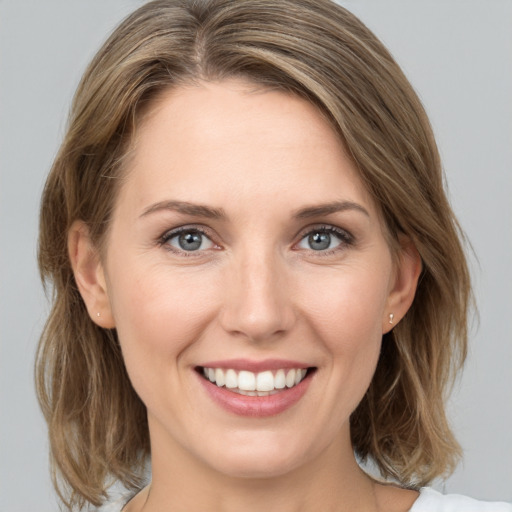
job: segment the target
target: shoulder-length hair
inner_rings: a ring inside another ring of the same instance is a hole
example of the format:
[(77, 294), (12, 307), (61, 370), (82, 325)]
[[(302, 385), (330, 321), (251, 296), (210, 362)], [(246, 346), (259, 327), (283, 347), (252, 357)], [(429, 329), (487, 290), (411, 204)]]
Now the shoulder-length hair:
[(386, 48), (353, 14), (328, 0), (156, 0), (141, 7), (121, 23), (94, 58), (83, 77), (74, 98), (67, 132), (48, 178), (41, 203), (39, 261), (43, 282), (52, 286), (53, 307), (40, 341), (36, 370), (38, 397), (49, 426), (53, 478), (57, 491), (67, 507), (101, 504), (109, 479), (120, 479), (129, 489), (138, 487), (149, 444), (145, 407), (132, 388), (123, 363), (115, 330), (100, 329), (90, 318), (76, 286), (67, 251), (67, 232), (77, 218), (85, 222), (99, 249), (105, 239), (117, 191), (123, 175), (123, 163), (141, 115), (162, 91), (200, 80), (218, 80), (241, 77), (263, 86), (289, 92), (312, 102), (333, 126), (381, 213), (393, 249), (397, 250), (399, 236), (405, 235), (413, 241), (421, 257), (423, 268), (414, 303), (402, 321), (384, 337), (380, 359), (368, 392), (351, 417), (351, 437), (357, 456), (374, 461), (383, 475), (407, 486), (420, 486), (453, 470), (460, 451), (447, 422), (444, 406), (447, 390), (466, 353), (468, 307), (471, 295), (469, 275), (461, 242), (462, 234), (444, 193), (441, 163), (432, 130), (419, 98)]

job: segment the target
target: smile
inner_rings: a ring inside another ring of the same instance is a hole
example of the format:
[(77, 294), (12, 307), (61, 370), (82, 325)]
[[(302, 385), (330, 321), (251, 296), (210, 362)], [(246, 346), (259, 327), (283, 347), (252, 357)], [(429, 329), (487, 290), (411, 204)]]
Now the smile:
[(228, 361), (209, 362), (194, 368), (198, 379), (201, 386), (211, 400), (223, 409), (236, 415), (252, 418), (260, 418), (272, 416), (283, 413), (297, 404), (306, 393), (318, 369), (315, 365), (310, 367), (298, 361), (270, 360), (261, 361), (239, 360), (232, 359)]
[(257, 373), (245, 370), (238, 371), (234, 369), (230, 369), (202, 367), (202, 373), (205, 378), (220, 388), (224, 387), (230, 391), (239, 394), (247, 396), (268, 396), (276, 394), (283, 390), (295, 387), (306, 377), (307, 369), (303, 368), (268, 370)]

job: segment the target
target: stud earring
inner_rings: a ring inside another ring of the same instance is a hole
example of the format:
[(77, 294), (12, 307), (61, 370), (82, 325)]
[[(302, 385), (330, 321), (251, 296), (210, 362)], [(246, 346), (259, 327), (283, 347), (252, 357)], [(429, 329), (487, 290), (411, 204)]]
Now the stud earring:
[(394, 323), (393, 319), (394, 321), (394, 315), (395, 314), (391, 313), (389, 315), (389, 324), (393, 324)]
[(97, 317), (100, 317), (101, 316), (100, 312), (97, 312)]

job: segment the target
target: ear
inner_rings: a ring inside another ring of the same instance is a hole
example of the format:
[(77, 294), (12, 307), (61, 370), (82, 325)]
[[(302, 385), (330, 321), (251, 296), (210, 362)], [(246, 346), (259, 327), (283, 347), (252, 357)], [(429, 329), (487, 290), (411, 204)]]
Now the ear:
[(403, 235), (399, 239), (400, 249), (395, 267), (394, 275), (382, 323), (382, 330), (383, 334), (388, 332), (404, 317), (411, 305), (414, 299), (420, 274), (422, 269), (422, 262), (419, 253), (411, 239)]
[(107, 292), (107, 286), (102, 264), (97, 249), (92, 242), (90, 236), (88, 226), (82, 221), (75, 221), (68, 232), (68, 251), (76, 283), (87, 308), (89, 315), (94, 322), (101, 327), (106, 328), (115, 328), (115, 323), (113, 317)]

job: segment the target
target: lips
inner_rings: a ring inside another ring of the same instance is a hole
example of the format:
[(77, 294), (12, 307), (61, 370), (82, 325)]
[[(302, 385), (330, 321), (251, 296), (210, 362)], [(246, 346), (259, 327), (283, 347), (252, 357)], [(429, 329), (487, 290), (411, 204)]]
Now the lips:
[(278, 414), (285, 411), (299, 401), (306, 392), (315, 369), (299, 362), (276, 360), (270, 360), (259, 362), (239, 360), (207, 362), (206, 364), (196, 367), (196, 372), (204, 388), (213, 401), (230, 412), (238, 415), (254, 417), (263, 417)]

